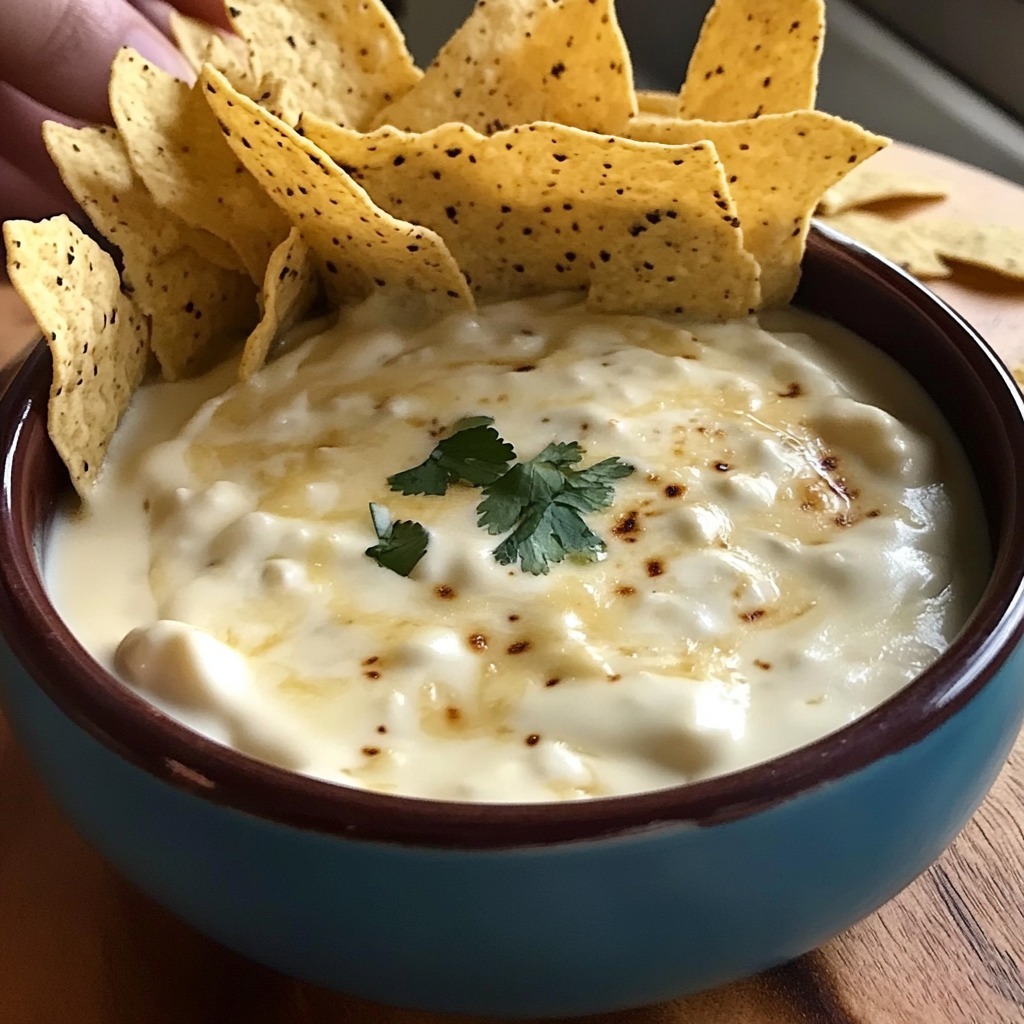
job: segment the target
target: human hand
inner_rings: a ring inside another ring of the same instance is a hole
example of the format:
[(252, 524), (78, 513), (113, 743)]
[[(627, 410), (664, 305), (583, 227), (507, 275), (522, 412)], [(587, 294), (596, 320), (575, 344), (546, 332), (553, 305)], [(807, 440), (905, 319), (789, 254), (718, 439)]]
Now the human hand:
[(0, 157), (0, 221), (13, 217), (39, 218), (75, 209), (47, 155), (39, 131), (46, 118), (70, 122), (110, 122), (107, 87), (111, 63), (121, 46), (130, 45), (155, 64), (183, 78), (192, 78), (188, 67), (167, 36), (171, 7), (226, 29), (227, 23), (222, 0), (174, 0), (173, 5), (160, 0), (0, 0)]

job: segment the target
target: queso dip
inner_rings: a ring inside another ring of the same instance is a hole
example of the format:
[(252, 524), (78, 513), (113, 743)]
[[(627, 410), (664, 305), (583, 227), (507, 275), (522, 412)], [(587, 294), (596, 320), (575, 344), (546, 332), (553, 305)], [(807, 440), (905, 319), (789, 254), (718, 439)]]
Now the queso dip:
[[(572, 296), (498, 304), (418, 328), (371, 302), (299, 344), (246, 383), (232, 383), (230, 366), (194, 383), (152, 385), (138, 394), (115, 440), (102, 478), (83, 511), (63, 517), (49, 548), (48, 583), (56, 605), (87, 649), (138, 692), (193, 729), (255, 757), (343, 785), (427, 798), (493, 802), (554, 801), (647, 791), (734, 771), (818, 739), (880, 704), (932, 662), (961, 628), (981, 592), (989, 562), (973, 480), (948, 427), (907, 374), (864, 342), (811, 316), (790, 311), (725, 323), (591, 314)], [(478, 490), (456, 484), (442, 497), (393, 494), (386, 477), (421, 462), (459, 419), (485, 415), (526, 460), (552, 442), (579, 441), (589, 463), (616, 456), (635, 468), (616, 484), (612, 506), (587, 518), (606, 547), (594, 561), (565, 560), (540, 576), (495, 561), (496, 538), (477, 526)], [(387, 570), (364, 553), (376, 540), (367, 508), (372, 501), (428, 527), (430, 547), (408, 578)]]

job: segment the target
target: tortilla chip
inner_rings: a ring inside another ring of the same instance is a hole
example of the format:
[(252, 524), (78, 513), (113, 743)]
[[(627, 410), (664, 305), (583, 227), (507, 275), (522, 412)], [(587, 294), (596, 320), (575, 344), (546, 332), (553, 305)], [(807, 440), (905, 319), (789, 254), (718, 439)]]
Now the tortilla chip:
[[(276, 117), (292, 126), (298, 123), (302, 111), (293, 105), (293, 93), (284, 82), (271, 73), (267, 73), (261, 80), (258, 87), (251, 95), (259, 105)], [(238, 90), (249, 96), (245, 90)]]
[(325, 269), (325, 283), (332, 302), (361, 300), (377, 289), (422, 296), (437, 310), (473, 309), (474, 303), (465, 279), (441, 238), (428, 229), (399, 220), (375, 206), (365, 191), (313, 144), (234, 89), (223, 76), (208, 66), (200, 78), (201, 89), (232, 149), (264, 186), (298, 229)]
[(919, 221), (893, 221), (867, 212), (851, 211), (832, 217), (821, 219), (821, 223), (851, 238), (921, 278), (941, 278), (950, 276), (950, 269), (939, 259), (935, 244), (926, 230), (922, 231)]
[(679, 99), (677, 94), (672, 92), (656, 90), (636, 90), (637, 114), (655, 114), (665, 116), (674, 117), (678, 115)]
[(244, 44), (237, 36), (216, 33), (211, 39), (198, 70), (206, 63), (210, 63), (224, 74), (234, 87), (250, 95), (254, 93), (257, 87), (255, 78), (250, 65), (248, 52)]
[(165, 379), (170, 381), (202, 374), (230, 354), (253, 328), (258, 316), (256, 291), (249, 276), (214, 267), (192, 250), (183, 249), (166, 258), (152, 268), (143, 284), (134, 289), (142, 304), (153, 311), (152, 347)]
[(48, 411), (50, 438), (67, 466), (76, 490), (84, 497), (98, 474), (109, 442), (145, 371), (148, 358), (147, 326), (130, 299), (121, 293), (119, 276), (112, 259), (64, 215), (38, 224), (11, 220), (4, 225), (9, 277), (48, 339), (54, 366)]
[(679, 115), (688, 119), (728, 121), (814, 108), (825, 25), (824, 0), (717, 0), (707, 16), (689, 64), (679, 103)]
[(600, 309), (649, 312), (678, 310), (718, 317), (743, 315), (758, 304), (757, 264), (742, 246), (743, 236), (721, 167), (711, 144), (669, 147), (612, 139), (560, 125), (540, 123), (485, 136), (462, 124), (447, 124), (417, 137), (387, 127), (367, 136), (304, 117), (302, 129), (365, 186), (378, 204), (437, 231), (449, 246), (481, 300), (498, 300), (589, 286), (591, 304)]
[[(261, 285), (270, 255), (288, 233), (287, 221), (227, 147), (214, 118), (199, 93), (157, 68), (132, 50), (122, 50), (114, 61), (111, 80), (111, 108), (134, 168), (159, 206), (167, 208), (193, 226), (205, 229), (231, 245), (256, 283)], [(200, 253), (213, 258), (205, 249), (199, 248)]]
[(102, 235), (122, 251), (124, 286), (132, 295), (139, 310), (152, 320), (151, 347), (167, 380), (198, 373), (226, 354), (230, 345), (251, 329), (257, 314), (255, 289), (249, 276), (217, 267), (193, 249), (194, 237), (202, 234), (155, 204), (132, 169), (124, 144), (116, 130), (100, 127), (74, 128), (49, 122), (44, 127), (44, 140), (67, 186)]
[(170, 16), (170, 27), (172, 37), (188, 63), (197, 75), (205, 63), (211, 63), (227, 77), (235, 87), (248, 93), (254, 87), (246, 45), (236, 36), (223, 33), (207, 23), (172, 9)]
[(247, 44), (256, 81), (271, 72), (282, 84), (281, 108), (295, 121), (306, 110), (354, 127), (365, 127), (378, 111), (410, 90), (421, 78), (394, 18), (379, 0), (232, 0), (226, 10), (236, 31)]
[(462, 122), (486, 134), (533, 121), (551, 121), (598, 132), (619, 133), (636, 109), (630, 56), (615, 16), (613, 0), (506, 0), (500, 3), (479, 0), (469, 18), (443, 48), (418, 85), (374, 118), (374, 126), (390, 125), (407, 131), (425, 131), (449, 122)]
[(858, 167), (840, 182), (830, 187), (818, 204), (818, 212), (824, 215), (833, 215), (851, 209), (883, 201), (895, 199), (933, 199), (946, 197), (950, 191), (946, 185), (929, 178), (892, 171), (878, 170), (868, 167)]
[(762, 300), (765, 307), (789, 303), (797, 286), (810, 217), (822, 193), (865, 159), (889, 143), (853, 123), (818, 111), (808, 110), (731, 122), (688, 121), (649, 115), (633, 118), (627, 131), (629, 137), (651, 142), (683, 144), (709, 139), (718, 150), (743, 228), (745, 245), (761, 265)]
[(42, 135), (50, 156), (68, 189), (102, 235), (117, 246), (129, 261), (138, 264), (147, 258), (159, 258), (186, 247), (206, 253), (211, 262), (226, 269), (244, 270), (239, 257), (227, 243), (202, 229), (192, 227), (172, 213), (157, 206), (145, 186), (132, 169), (124, 143), (117, 130), (103, 126), (76, 129), (56, 122), (45, 122)]
[(207, 59), (207, 53), (212, 39), (217, 33), (213, 26), (199, 19), (185, 15), (176, 10), (171, 10), (169, 17), (169, 24), (171, 36), (175, 44), (191, 68), (197, 74)]
[(982, 225), (930, 218), (911, 222), (925, 232), (940, 256), (955, 263), (963, 263), (989, 270), (1011, 279), (1024, 281), (1024, 229), (1001, 225)]
[(239, 369), (240, 379), (247, 380), (263, 366), (271, 349), (309, 310), (316, 299), (320, 283), (316, 259), (297, 229), (293, 228), (287, 239), (275, 251), (268, 265), (264, 289), (264, 316), (247, 340)]

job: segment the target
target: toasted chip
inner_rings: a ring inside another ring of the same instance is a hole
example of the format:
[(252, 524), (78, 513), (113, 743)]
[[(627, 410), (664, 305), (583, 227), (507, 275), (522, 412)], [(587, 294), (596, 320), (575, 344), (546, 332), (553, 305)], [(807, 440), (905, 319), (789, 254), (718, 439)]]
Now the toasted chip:
[(123, 140), (115, 129), (100, 126), (77, 129), (55, 122), (45, 122), (42, 135), (50, 155), (68, 189), (102, 235), (121, 249), (127, 260), (137, 266), (187, 247), (203, 253), (215, 265), (234, 270), (244, 269), (238, 255), (227, 243), (206, 231), (187, 224), (173, 213), (158, 206), (132, 168)]
[(287, 239), (275, 251), (268, 265), (264, 289), (264, 314), (260, 323), (248, 338), (242, 357), (239, 372), (241, 379), (248, 379), (263, 366), (273, 345), (308, 312), (318, 294), (320, 281), (315, 257), (297, 229), (293, 228)]
[(172, 10), (170, 14), (170, 28), (173, 39), (192, 69), (197, 75), (205, 63), (211, 63), (227, 77), (235, 87), (247, 92), (252, 88), (253, 80), (245, 44), (236, 36), (223, 33), (207, 23)]
[(172, 380), (201, 371), (226, 354), (229, 347), (252, 328), (257, 316), (255, 288), (249, 276), (217, 267), (193, 249), (194, 237), (202, 234), (155, 204), (133, 171), (122, 141), (115, 130), (101, 127), (74, 128), (49, 122), (44, 128), (45, 143), (71, 192), (103, 236), (121, 250), (124, 267), (124, 283), (141, 313), (152, 318), (151, 346), (166, 379)]
[(301, 232), (323, 265), (329, 298), (337, 302), (365, 298), (376, 289), (424, 296), (437, 310), (467, 309), (475, 305), (465, 279), (441, 238), (429, 229), (397, 219), (375, 206), (365, 191), (308, 140), (232, 88), (223, 76), (208, 66), (200, 78), (201, 87), (231, 147)]
[(943, 198), (948, 195), (948, 186), (933, 179), (901, 172), (878, 170), (868, 167), (857, 167), (845, 178), (827, 190), (818, 205), (818, 212), (824, 215), (833, 215), (851, 209), (887, 200), (912, 198), (919, 199)]
[(185, 15), (175, 9), (169, 13), (169, 23), (172, 39), (190, 66), (197, 74), (207, 59), (207, 52), (213, 38), (217, 33), (213, 26), (199, 19)]
[(383, 3), (375, 0), (231, 0), (227, 9), (234, 28), (247, 44), (256, 80), (271, 72), (282, 84), (281, 109), (296, 120), (301, 112), (307, 111), (353, 127), (365, 127), (378, 111), (410, 90), (422, 76), (407, 49), (401, 31)]
[(49, 434), (79, 493), (85, 496), (98, 474), (111, 437), (145, 371), (148, 358), (147, 326), (130, 299), (121, 293), (118, 272), (111, 258), (65, 216), (37, 223), (10, 221), (4, 225), (9, 277), (48, 339), (53, 361), (53, 377), (48, 408)]
[(113, 64), (111, 82), (111, 108), (134, 168), (157, 203), (196, 227), (203, 228), (231, 245), (256, 283), (261, 285), (270, 255), (287, 234), (289, 225), (281, 213), (232, 154), (200, 94), (162, 71), (131, 50), (122, 50)]
[(655, 114), (665, 116), (674, 117), (678, 115), (679, 99), (677, 94), (672, 92), (655, 90), (637, 90), (636, 95), (638, 114)]
[(821, 219), (821, 223), (853, 239), (919, 277), (926, 278), (941, 278), (950, 276), (950, 269), (939, 259), (935, 244), (926, 229), (922, 230), (918, 221), (893, 221), (869, 212), (851, 211), (836, 216)]
[(636, 110), (629, 53), (615, 16), (613, 0), (508, 0), (498, 3), (479, 0), (469, 18), (444, 47), (419, 84), (377, 116), (373, 123), (413, 131), (424, 131), (449, 122), (463, 122), (487, 134), (513, 126), (538, 121), (551, 121), (599, 132), (618, 133)]
[(981, 225), (950, 220), (929, 218), (909, 222), (925, 232), (940, 256), (952, 262), (973, 265), (1016, 280), (1024, 280), (1024, 229), (1003, 225)]
[(689, 64), (679, 103), (679, 112), (684, 118), (729, 121), (814, 108), (818, 81), (818, 69), (825, 29), (823, 0), (717, 0), (707, 16)]
[(808, 110), (731, 122), (688, 121), (649, 115), (633, 118), (627, 133), (631, 137), (653, 142), (681, 144), (707, 139), (713, 142), (721, 159), (743, 228), (745, 245), (761, 265), (762, 301), (767, 307), (789, 303), (799, 280), (799, 270), (811, 215), (823, 191), (889, 142), (855, 124), (818, 111)]
[(183, 249), (163, 260), (150, 271), (145, 284), (136, 290), (153, 319), (152, 346), (165, 379), (173, 381), (205, 372), (233, 351), (252, 329), (258, 318), (257, 297), (252, 281), (248, 276), (214, 267), (192, 250)]
[(251, 94), (258, 104), (276, 117), (286, 122), (290, 125), (296, 125), (302, 112), (292, 105), (292, 95), (291, 91), (284, 82), (272, 73), (264, 75), (255, 91)]
[(206, 63), (211, 64), (225, 75), (234, 87), (251, 96), (257, 88), (256, 79), (251, 68), (246, 47), (237, 36), (216, 33), (210, 40), (199, 68)]
[(384, 128), (367, 136), (304, 117), (303, 130), (364, 185), (379, 205), (436, 230), (446, 241), (482, 301), (588, 287), (595, 307), (627, 311), (683, 310), (713, 316), (742, 315), (758, 304), (757, 265), (742, 246), (742, 234), (713, 145), (662, 146), (600, 136), (560, 125), (540, 123), (485, 136), (464, 125), (448, 124), (419, 136)]

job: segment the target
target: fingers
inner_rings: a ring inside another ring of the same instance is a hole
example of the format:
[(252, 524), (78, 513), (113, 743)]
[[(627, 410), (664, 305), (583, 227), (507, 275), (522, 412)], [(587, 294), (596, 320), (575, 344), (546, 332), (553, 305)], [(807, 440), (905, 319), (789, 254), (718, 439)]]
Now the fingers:
[(74, 217), (80, 215), (76, 206), (68, 193), (61, 188), (61, 193), (52, 191), (34, 181), (17, 167), (0, 157), (0, 223), (9, 219), (23, 219), (38, 220), (64, 213)]
[[(47, 152), (41, 134), (41, 124), (47, 120), (59, 120), (69, 123), (73, 122), (23, 95), (12, 87), (0, 82), (0, 124), (5, 125), (0, 144), (0, 159), (5, 160), (9, 168), (15, 168), (34, 187), (26, 192), (25, 203), (36, 210), (45, 195), (53, 208), (45, 211), (46, 216), (73, 208), (74, 204)], [(20, 193), (16, 190), (9, 188), (1, 194), (6, 208), (11, 210)], [(15, 210), (11, 215), (30, 216), (27, 212)]]
[(170, 37), (170, 17), (174, 7), (165, 0), (129, 0), (129, 2), (166, 36)]
[(122, 46), (129, 45), (155, 64), (183, 78), (191, 77), (186, 63), (170, 41), (138, 11), (122, 0), (0, 0), (0, 18), (4, 25), (0, 37), (0, 77), (21, 92), (54, 109), (87, 121), (108, 121), (107, 85), (112, 61)]

